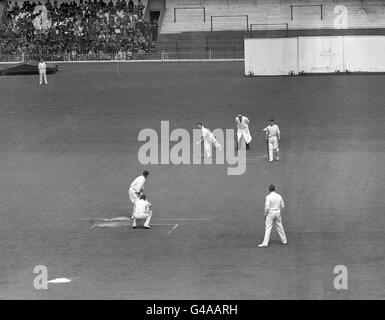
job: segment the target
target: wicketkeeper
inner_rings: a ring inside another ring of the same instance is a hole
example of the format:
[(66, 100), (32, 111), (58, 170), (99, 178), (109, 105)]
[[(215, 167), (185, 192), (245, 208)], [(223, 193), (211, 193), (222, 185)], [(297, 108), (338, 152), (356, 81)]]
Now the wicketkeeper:
[(135, 229), (137, 226), (138, 220), (144, 220), (144, 228), (147, 229), (151, 229), (150, 223), (152, 216), (152, 211), (150, 210), (151, 206), (151, 203), (146, 200), (146, 195), (142, 194), (139, 200), (135, 203), (134, 207), (133, 218), (133, 223), (132, 227)]

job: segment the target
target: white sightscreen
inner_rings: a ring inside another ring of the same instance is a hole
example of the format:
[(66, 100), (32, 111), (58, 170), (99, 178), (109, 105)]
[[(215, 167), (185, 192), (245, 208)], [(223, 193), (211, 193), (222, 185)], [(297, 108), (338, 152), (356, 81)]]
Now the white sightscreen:
[(348, 70), (352, 72), (385, 72), (385, 36), (327, 36), (323, 37), (274, 38), (270, 39), (245, 39), (245, 73), (247, 76), (251, 72), (255, 75), (286, 75), (293, 71), (296, 75), (300, 72), (311, 73), (331, 73)]
[(288, 75), (291, 71), (298, 72), (297, 63), (297, 38), (276, 38), (272, 39), (245, 39), (245, 75), (252, 73), (255, 75)]
[(344, 36), (344, 59), (346, 67), (349, 71), (356, 72), (363, 71), (370, 72), (385, 72), (385, 36)]
[(343, 71), (343, 37), (331, 37), (299, 37), (298, 39), (299, 71), (307, 73), (330, 73), (338, 70)]

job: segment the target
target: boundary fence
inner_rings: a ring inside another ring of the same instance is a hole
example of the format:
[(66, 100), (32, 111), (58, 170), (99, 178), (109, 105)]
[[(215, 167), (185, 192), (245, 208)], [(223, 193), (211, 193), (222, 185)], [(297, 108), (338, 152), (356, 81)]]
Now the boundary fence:
[(12, 64), (31, 61), (37, 61), (41, 58), (48, 62), (58, 62), (62, 63), (81, 62), (125, 62), (170, 61), (244, 61), (244, 50), (239, 50), (237, 51), (204, 51), (200, 52), (190, 51), (164, 52), (137, 54), (128, 56), (115, 53), (101, 55), (79, 54), (27, 54), (10, 54), (0, 53), (0, 63), (7, 63)]

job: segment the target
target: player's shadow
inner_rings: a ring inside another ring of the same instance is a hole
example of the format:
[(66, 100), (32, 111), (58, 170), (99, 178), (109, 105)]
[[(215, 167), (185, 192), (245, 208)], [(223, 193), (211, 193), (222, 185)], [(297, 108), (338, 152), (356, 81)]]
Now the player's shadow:
[(273, 240), (269, 240), (269, 246), (273, 245), (276, 246), (286, 246), (284, 245), (283, 245), (281, 241), (278, 239), (271, 239)]

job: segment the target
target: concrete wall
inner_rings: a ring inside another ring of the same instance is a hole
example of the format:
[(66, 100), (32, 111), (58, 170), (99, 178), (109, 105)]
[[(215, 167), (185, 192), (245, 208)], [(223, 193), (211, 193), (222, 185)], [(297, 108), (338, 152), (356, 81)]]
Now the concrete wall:
[(4, 0), (0, 0), (0, 24), (4, 23), (3, 22), (3, 20), (6, 10), (7, 6), (7, 2)]
[[(282, 29), (282, 25), (288, 25), (289, 30), (316, 29), (344, 29), (385, 28), (385, 4), (383, 0), (257, 0), (167, 0), (167, 8), (162, 28), (162, 33), (175, 33), (211, 30), (211, 16), (242, 15), (238, 17), (218, 19), (214, 18), (213, 31), (245, 30), (245, 15), (248, 16), (249, 24), (257, 25), (268, 30)], [(206, 13), (206, 19), (204, 23), (201, 10), (180, 10), (176, 24), (174, 20), (174, 7), (205, 7)], [(322, 6), (322, 20), (321, 17), (321, 4)]]

